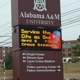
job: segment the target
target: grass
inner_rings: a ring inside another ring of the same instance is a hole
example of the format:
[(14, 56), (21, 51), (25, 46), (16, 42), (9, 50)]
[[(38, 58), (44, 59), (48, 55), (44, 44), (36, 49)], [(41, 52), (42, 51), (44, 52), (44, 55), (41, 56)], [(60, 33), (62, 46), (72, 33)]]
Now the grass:
[(64, 63), (63, 66), (64, 78), (64, 79), (69, 78), (73, 78), (71, 77), (75, 78), (80, 79), (80, 62), (76, 63)]
[[(75, 78), (80, 79), (80, 62), (76, 63), (64, 63), (63, 66), (63, 71), (64, 79), (69, 78)], [(7, 76), (12, 77), (12, 72), (11, 71), (7, 71), (8, 76), (7, 74)], [(9, 73), (10, 73), (10, 74), (9, 75)], [(0, 77), (1, 78), (1, 75)], [(3, 77), (3, 76), (2, 75), (2, 77)], [(2, 79), (0, 79), (0, 80), (1, 80)]]

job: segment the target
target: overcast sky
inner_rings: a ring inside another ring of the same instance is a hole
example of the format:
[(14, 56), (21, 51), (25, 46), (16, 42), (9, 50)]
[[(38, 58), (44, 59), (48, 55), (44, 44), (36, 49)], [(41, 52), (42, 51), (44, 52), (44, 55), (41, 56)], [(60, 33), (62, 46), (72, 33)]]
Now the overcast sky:
[(76, 40), (80, 34), (80, 0), (61, 0), (61, 10), (62, 18), (61, 16), (62, 20), (62, 39), (65, 40)]
[[(62, 31), (62, 39), (65, 40), (76, 40), (80, 34), (80, 0), (60, 0), (61, 4), (60, 2), (61, 8), (61, 21), (62, 27), (61, 25)], [(4, 45), (5, 44), (1, 42), (5, 42), (6, 39), (6, 44), (8, 42), (12, 42), (10, 37), (9, 36), (11, 36), (11, 0), (0, 0), (0, 41), (0, 45)], [(7, 36), (9, 37), (1, 37), (2, 36)], [(12, 44), (8, 44), (8, 46), (10, 45)]]

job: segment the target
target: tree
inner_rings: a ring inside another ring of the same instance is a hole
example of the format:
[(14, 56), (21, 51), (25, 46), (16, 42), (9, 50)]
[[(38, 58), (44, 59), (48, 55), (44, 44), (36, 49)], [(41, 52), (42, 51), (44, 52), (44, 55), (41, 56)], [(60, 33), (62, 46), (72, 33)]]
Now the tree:
[(5, 69), (8, 70), (12, 69), (12, 52), (9, 52), (6, 56), (2, 64), (3, 65), (5, 61)]
[(79, 57), (80, 56), (80, 34), (79, 37), (77, 39), (79, 42), (79, 43), (72, 47), (72, 51), (73, 50), (72, 52), (75, 54), (73, 55)]
[(80, 34), (78, 39), (77, 37), (77, 39), (79, 42), (80, 44)]
[(80, 59), (78, 58), (80, 55), (80, 34), (79, 37), (77, 39), (79, 43), (72, 47), (72, 52), (74, 55), (74, 56), (71, 60), (73, 63), (78, 62), (80, 61)]
[(79, 62), (79, 58), (75, 57), (73, 57), (72, 59), (71, 57), (71, 62), (74, 63), (75, 63)]
[(79, 57), (80, 55), (80, 45), (78, 44), (76, 44), (76, 45), (72, 47), (73, 52), (72, 50), (72, 52), (74, 55), (75, 56)]

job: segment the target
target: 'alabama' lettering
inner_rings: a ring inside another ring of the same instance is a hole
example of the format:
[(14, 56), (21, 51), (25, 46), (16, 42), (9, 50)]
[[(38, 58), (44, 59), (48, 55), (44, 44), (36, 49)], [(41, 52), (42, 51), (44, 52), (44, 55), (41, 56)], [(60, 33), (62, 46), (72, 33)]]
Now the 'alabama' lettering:
[(56, 20), (60, 20), (60, 15), (58, 14), (51, 14), (53, 15), (45, 14), (47, 15), (39, 14), (32, 14), (30, 11), (29, 13), (25, 12), (21, 12), (20, 14), (20, 18), (27, 18), (40, 19), (45, 19)]

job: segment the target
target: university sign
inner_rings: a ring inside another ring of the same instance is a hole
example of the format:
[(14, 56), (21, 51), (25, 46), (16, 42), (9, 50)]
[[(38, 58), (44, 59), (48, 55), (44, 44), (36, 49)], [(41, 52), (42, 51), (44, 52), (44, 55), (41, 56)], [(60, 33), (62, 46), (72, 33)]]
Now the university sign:
[(13, 29), (12, 38), (12, 46), (13, 68), (13, 80), (48, 80), (63, 80), (63, 72), (62, 55), (62, 40), (61, 26), (61, 22), (60, 5), (60, 0), (11, 0), (12, 12), (12, 25)]
[(60, 9), (60, 1), (58, 0), (49, 0), (51, 1), (47, 0), (27, 0), (25, 3), (25, 0), (21, 1), (23, 0), (19, 0), (18, 3), (18, 5), (17, 5), (16, 4), (17, 1), (14, 0), (13, 2), (15, 3), (15, 7), (17, 6), (18, 7), (18, 9), (16, 8), (13, 8), (14, 4), (13, 6), (12, 4), (12, 8), (15, 10), (12, 12), (12, 14), (14, 19), (13, 20), (13, 26), (17, 24), (22, 25), (36, 25), (47, 26), (60, 27), (61, 26), (61, 22)]

